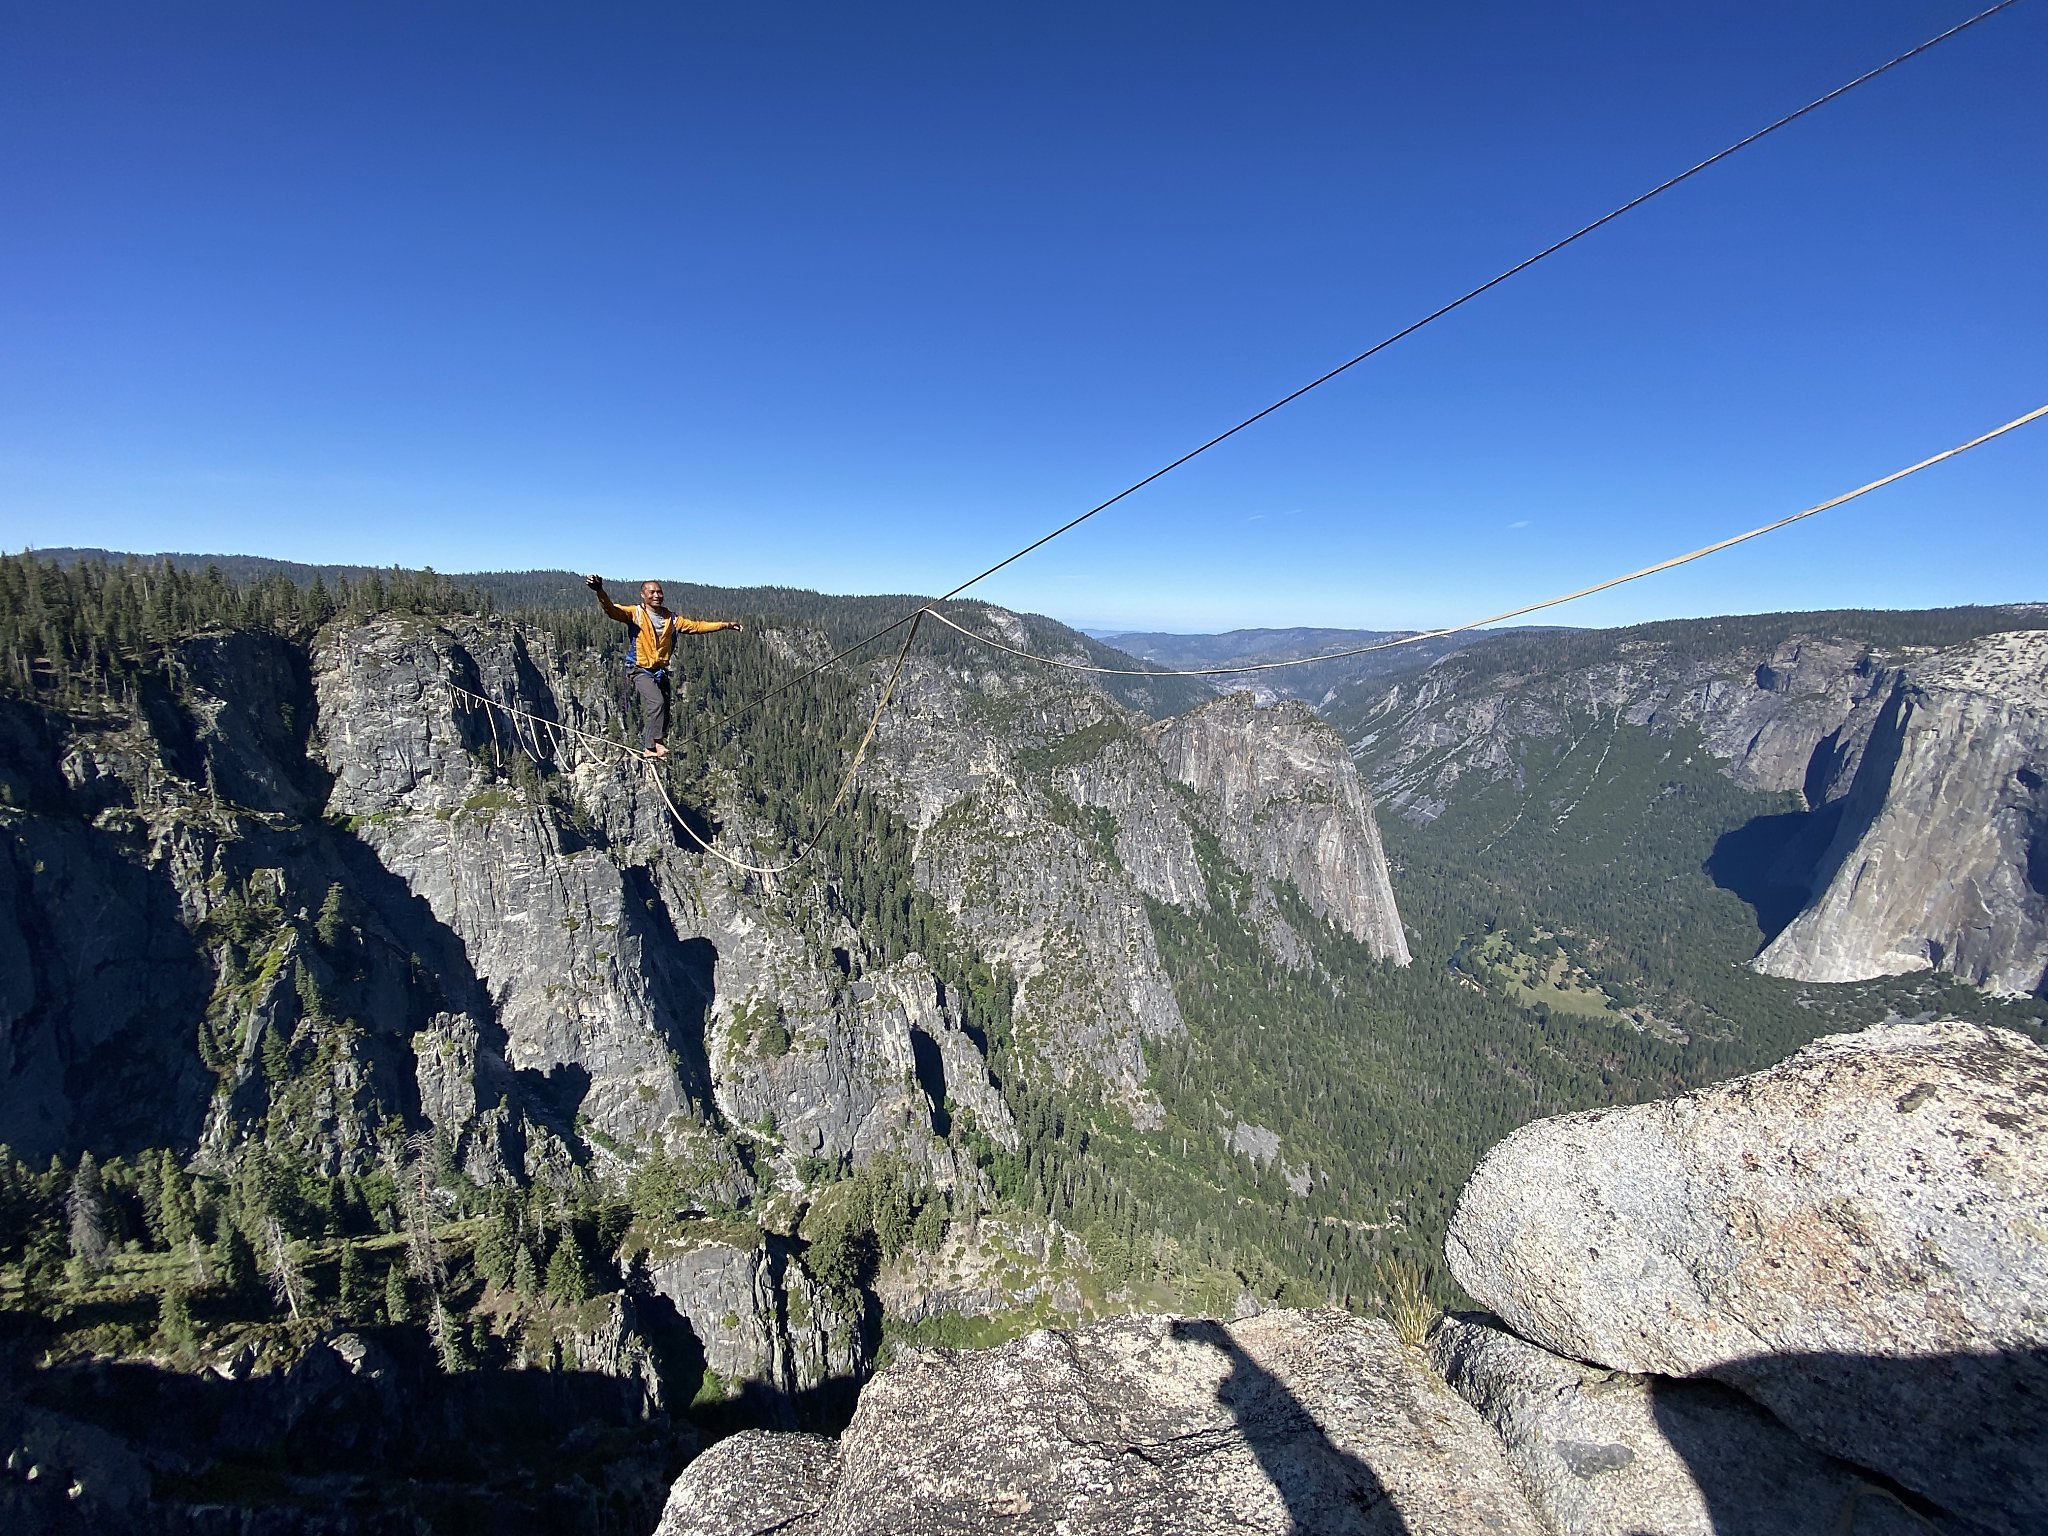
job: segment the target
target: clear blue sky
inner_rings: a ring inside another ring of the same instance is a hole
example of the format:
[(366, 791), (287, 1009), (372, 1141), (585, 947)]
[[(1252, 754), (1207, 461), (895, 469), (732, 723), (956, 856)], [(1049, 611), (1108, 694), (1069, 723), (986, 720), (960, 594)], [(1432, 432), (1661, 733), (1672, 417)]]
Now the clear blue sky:
[[(1721, 4), (813, 3), (64, 3), (0, 14), (0, 548), (78, 544), (473, 569), (547, 566), (844, 591), (942, 590), (1440, 302), (1696, 159), (1969, 13), (1971, 0), (1776, 0)], [(1195, 629), (1300, 623), (1393, 627), (1454, 621), (1638, 565), (1836, 494), (2048, 401), (2048, 0), (2029, 0), (1581, 243), (1002, 574), (976, 594), (1090, 625)], [(1556, 615), (1583, 624), (1728, 610), (2048, 599), (2048, 422), (1780, 537)]]

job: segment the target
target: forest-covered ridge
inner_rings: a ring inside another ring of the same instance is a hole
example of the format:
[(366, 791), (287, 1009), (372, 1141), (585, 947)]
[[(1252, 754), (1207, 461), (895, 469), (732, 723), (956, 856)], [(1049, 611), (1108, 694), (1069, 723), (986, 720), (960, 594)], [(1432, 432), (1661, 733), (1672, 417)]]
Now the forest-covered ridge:
[(2048, 629), (2048, 602), (1909, 610), (1867, 609), (1791, 611), (1666, 620), (1608, 629), (1525, 630), (1490, 634), (1461, 650), (1457, 664), (1468, 681), (1523, 672), (1571, 670), (1626, 652), (1658, 653), (1680, 663), (1709, 659), (1737, 650), (1772, 649), (1800, 637), (1837, 636), (1858, 640), (1877, 651), (1955, 645), (2003, 631)]
[[(131, 651), (155, 633), (202, 623), (259, 625), (304, 633), (338, 612), (499, 613), (540, 617), (565, 642), (604, 650), (618, 643), (617, 628), (598, 611), (581, 575), (565, 571), (492, 571), (457, 574), (350, 565), (314, 565), (246, 555), (159, 554), (65, 548), (0, 557), (9, 574), (0, 590), (0, 651), (20, 650), (19, 631), (49, 623), (64, 654), (85, 655), (93, 635), (104, 633)], [(912, 594), (837, 595), (778, 585), (720, 586), (663, 579), (670, 608), (693, 618), (741, 618), (760, 627), (812, 629), (837, 651), (882, 633), (850, 660), (886, 660), (901, 641), (899, 622), (930, 599)], [(1105, 667), (1144, 669), (1148, 664), (1041, 614), (1017, 613), (1006, 643)], [(1096, 681), (1103, 692), (1156, 718), (1183, 712), (1210, 695), (1205, 685), (1190, 679), (1104, 676)], [(917, 654), (1010, 676), (1032, 665), (928, 623), (920, 631)], [(1011, 612), (970, 598), (948, 604), (950, 616), (967, 623)], [(605, 579), (615, 601), (632, 602), (641, 577)], [(31, 583), (23, 573), (35, 568), (52, 573)]]
[[(1522, 626), (1476, 631), (1385, 653), (1371, 668), (1375, 677), (1421, 669), (1452, 653), (1471, 677), (1588, 665), (1615, 649), (1656, 648), (1682, 660), (1739, 648), (1771, 647), (1802, 635), (1840, 634), (1860, 638), (1876, 649), (1950, 646), (2001, 631), (2048, 629), (2048, 601), (1919, 609), (1792, 610), (1659, 620), (1614, 627)], [(249, 589), (275, 577), (305, 588), (381, 580), (431, 583), (455, 605), (534, 611), (587, 609), (591, 604), (581, 574), (558, 570), (410, 572), (397, 567), (296, 562), (255, 555), (172, 552), (144, 554), (83, 547), (60, 547), (21, 552), (55, 566), (170, 567), (191, 574), (213, 568), (236, 589)], [(1087, 633), (1044, 615), (1018, 613), (1027, 628), (1026, 648), (1049, 649), (1106, 665), (1153, 664), (1162, 670), (1292, 659), (1402, 636), (1413, 631), (1292, 626), (1199, 633), (1139, 632)], [(781, 619), (816, 628), (836, 645), (847, 644), (903, 617), (929, 599), (911, 594), (832, 594), (781, 585), (723, 585), (662, 579), (675, 610), (704, 618), (726, 613)], [(628, 602), (641, 576), (606, 578), (614, 598)], [(986, 610), (992, 606), (973, 598), (955, 600), (953, 609)], [(1189, 693), (1186, 708), (1203, 695)]]

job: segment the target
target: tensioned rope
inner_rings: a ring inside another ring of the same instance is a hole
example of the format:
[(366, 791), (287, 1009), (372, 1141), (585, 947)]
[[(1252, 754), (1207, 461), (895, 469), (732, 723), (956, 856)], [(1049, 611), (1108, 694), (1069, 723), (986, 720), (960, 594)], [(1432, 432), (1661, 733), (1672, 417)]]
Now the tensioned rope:
[[(2018, 0), (1999, 1), (1784, 115), (1620, 205), (1395, 332), (982, 571), (931, 602), (948, 601), (1298, 399), (1533, 266), (1740, 151), (2015, 4)], [(928, 611), (925, 604), (700, 729), (693, 740), (699, 740), (828, 669)]]
[(2048, 415), (2047, 403), (1986, 433), (1847, 492), (1783, 518), (1652, 565), (1565, 594), (1464, 623), (1308, 657), (1233, 666), (1178, 670), (1103, 667), (1026, 651), (966, 628), (933, 607), (920, 610), (954, 631), (993, 649), (1064, 670), (1105, 675), (1147, 677), (1199, 677), (1256, 673), (1346, 658), (1459, 634), (1554, 607), (1699, 560), (1704, 557), (1782, 529), (1891, 484)]
[[(673, 820), (702, 850), (741, 873), (768, 876), (784, 873), (805, 861), (816, 850), (850, 794), (856, 774), (874, 740), (884, 711), (890, 702), (925, 613), (921, 609), (911, 617), (911, 626), (886, 678), (867, 727), (856, 746), (835, 795), (819, 819), (816, 832), (797, 854), (779, 865), (753, 865), (726, 854), (696, 832), (674, 802), (661, 775), (659, 759), (647, 759), (649, 776)], [(450, 683), (450, 692), (474, 704), (532, 724), (536, 728), (572, 736), (609, 750), (637, 755), (629, 744), (554, 721)]]

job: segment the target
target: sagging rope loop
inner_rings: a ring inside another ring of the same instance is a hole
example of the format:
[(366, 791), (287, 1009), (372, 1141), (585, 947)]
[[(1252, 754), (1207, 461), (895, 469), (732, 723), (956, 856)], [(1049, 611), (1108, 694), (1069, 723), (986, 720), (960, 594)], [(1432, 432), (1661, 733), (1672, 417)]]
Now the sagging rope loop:
[[(676, 805), (661, 774), (661, 759), (646, 759), (649, 777), (673, 821), (700, 849), (738, 872), (765, 877), (783, 874), (809, 859), (843, 808), (903, 672), (926, 609), (917, 611), (883, 686), (869, 722), (851, 756), (837, 791), (821, 817), (816, 833), (793, 858), (776, 865), (754, 865), (728, 855), (701, 836)], [(610, 752), (639, 755), (628, 744), (554, 721), (509, 704), (483, 696), (452, 682), (447, 685), (452, 695), (488, 710), (496, 741), (495, 712), (582, 740)]]

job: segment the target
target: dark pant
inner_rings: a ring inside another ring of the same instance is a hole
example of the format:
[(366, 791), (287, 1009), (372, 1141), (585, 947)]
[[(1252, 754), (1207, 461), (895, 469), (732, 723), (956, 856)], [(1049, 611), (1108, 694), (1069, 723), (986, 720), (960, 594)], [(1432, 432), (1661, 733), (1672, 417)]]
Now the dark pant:
[(659, 674), (635, 667), (629, 673), (640, 702), (643, 718), (643, 749), (651, 749), (654, 744), (664, 740), (667, 732), (670, 708), (670, 685), (666, 673)]

